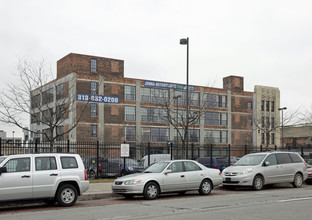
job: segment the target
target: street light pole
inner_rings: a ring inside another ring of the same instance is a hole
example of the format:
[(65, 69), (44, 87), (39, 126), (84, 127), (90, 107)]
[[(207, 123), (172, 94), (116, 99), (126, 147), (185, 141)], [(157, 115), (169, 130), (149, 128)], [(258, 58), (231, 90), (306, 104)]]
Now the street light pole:
[(185, 128), (186, 138), (186, 159), (188, 159), (188, 136), (189, 118), (189, 39), (188, 37), (186, 38), (180, 39), (180, 44), (183, 45), (187, 45), (187, 60), (186, 77), (186, 84), (187, 82), (186, 89), (186, 105), (187, 109), (186, 114), (186, 124)]
[(174, 96), (173, 99), (177, 101), (177, 105), (176, 103), (177, 107), (177, 111), (176, 122), (177, 126), (176, 124), (177, 136), (177, 144), (178, 142), (178, 138), (179, 138), (178, 134), (179, 122), (179, 114), (178, 116), (179, 112), (178, 105), (179, 107), (178, 99), (182, 97), (181, 95), (176, 95), (178, 96)]
[(282, 149), (283, 147), (283, 137), (284, 139), (283, 132), (283, 126), (284, 128), (283, 123), (283, 111), (287, 109), (287, 107), (282, 107), (284, 108), (278, 108), (278, 110), (282, 112)]

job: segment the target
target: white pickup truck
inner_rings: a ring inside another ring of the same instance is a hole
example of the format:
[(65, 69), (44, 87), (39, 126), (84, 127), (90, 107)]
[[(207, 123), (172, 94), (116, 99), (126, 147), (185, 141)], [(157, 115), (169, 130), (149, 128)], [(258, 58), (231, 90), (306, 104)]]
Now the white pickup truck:
[(3, 156), (0, 157), (0, 202), (16, 201), (21, 200), (42, 200), (49, 204), (52, 204), (56, 202), (61, 206), (71, 206), (75, 204), (79, 195), (88, 190), (89, 186), (84, 165), (81, 158), (78, 154), (57, 154), (51, 153), (49, 154), (27, 154)]

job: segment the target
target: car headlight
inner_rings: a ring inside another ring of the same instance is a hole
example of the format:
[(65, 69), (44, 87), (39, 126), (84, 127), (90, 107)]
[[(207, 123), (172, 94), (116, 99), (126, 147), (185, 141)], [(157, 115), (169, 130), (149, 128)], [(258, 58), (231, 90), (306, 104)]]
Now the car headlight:
[(244, 171), (242, 172), (237, 173), (240, 175), (244, 175), (248, 174), (252, 172), (252, 168), (249, 168)]
[(124, 185), (132, 185), (139, 184), (143, 181), (140, 179), (131, 179), (133, 180), (128, 180), (124, 182)]
[(132, 167), (128, 167), (129, 170), (132, 171), (135, 169)]

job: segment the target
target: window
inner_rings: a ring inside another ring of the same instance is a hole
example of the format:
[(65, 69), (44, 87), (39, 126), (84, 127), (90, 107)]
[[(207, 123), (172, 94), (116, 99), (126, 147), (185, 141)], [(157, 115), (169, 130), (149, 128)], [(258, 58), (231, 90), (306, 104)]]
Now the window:
[(275, 105), (274, 101), (271, 101), (271, 112), (274, 112), (275, 106)]
[(136, 95), (135, 90), (135, 86), (126, 86), (128, 85), (124, 86), (125, 98), (123, 98), (127, 101), (133, 101), (137, 100), (135, 98)]
[(40, 113), (39, 112), (37, 113), (31, 114), (31, 124), (38, 123), (40, 123)]
[(214, 108), (218, 108), (219, 106), (219, 95), (217, 94), (206, 94), (205, 92), (204, 97), (204, 106), (207, 107)]
[(125, 135), (126, 141), (135, 141), (136, 139), (136, 128), (134, 127), (125, 127)]
[(228, 143), (228, 132), (226, 131), (221, 131), (221, 143), (225, 144)]
[(191, 171), (203, 170), (198, 166), (198, 165), (193, 162), (189, 161), (185, 161), (184, 163), (185, 169), (186, 172)]
[(90, 106), (91, 113), (91, 117), (96, 117), (97, 115), (97, 104), (95, 103), (91, 103)]
[(35, 158), (35, 167), (36, 171), (47, 170), (56, 170), (57, 168), (56, 164), (56, 160), (55, 157), (39, 157)]
[(220, 125), (221, 115), (219, 112), (205, 112), (204, 117), (205, 126), (206, 125)]
[(173, 162), (167, 169), (171, 170), (173, 172), (171, 173), (183, 172), (183, 166), (182, 162)]
[(221, 113), (221, 125), (223, 126), (227, 126), (227, 113)]
[(57, 122), (64, 118), (64, 116), (66, 109), (64, 105), (60, 105), (56, 107), (56, 120)]
[(265, 134), (263, 133), (261, 133), (261, 144), (264, 144), (265, 140)]
[(42, 102), (45, 104), (53, 102), (53, 88), (51, 88), (47, 90), (42, 93)]
[(190, 102), (189, 101), (190, 106), (199, 106), (200, 100), (200, 94), (196, 92), (189, 92), (189, 96)]
[(270, 109), (270, 103), (269, 105), (270, 101), (266, 101), (266, 111), (269, 111)]
[(16, 158), (8, 161), (3, 167), (6, 167), (8, 173), (15, 172), (25, 172), (30, 171), (30, 158)]
[(271, 133), (271, 144), (275, 144), (275, 134), (273, 133)]
[(292, 162), (290, 157), (288, 153), (278, 153), (277, 155), (276, 153), (277, 160), (279, 164), (285, 164), (290, 163)]
[(125, 106), (125, 121), (136, 121), (136, 107), (134, 106)]
[(53, 111), (52, 109), (48, 109), (42, 112), (42, 122), (46, 124), (51, 123), (49, 122), (53, 122)]
[(199, 142), (199, 132), (200, 134), (199, 130), (191, 129), (188, 130), (189, 141), (192, 142)]
[(90, 94), (92, 95), (96, 95), (97, 93), (97, 82), (91, 82), (90, 87)]
[(64, 83), (57, 85), (56, 88), (56, 98), (57, 100), (63, 98), (64, 98)]
[(270, 126), (270, 118), (268, 117), (266, 117), (266, 127), (269, 128)]
[(35, 108), (40, 106), (40, 94), (36, 95), (31, 97), (31, 108)]
[(248, 110), (252, 110), (252, 103), (250, 102), (248, 102), (247, 105)]
[(143, 87), (141, 89), (141, 98), (142, 102), (159, 103), (161, 103), (168, 102), (169, 98), (169, 91), (164, 89), (149, 88)]
[(52, 138), (52, 134), (51, 129), (47, 128), (49, 129), (45, 129), (41, 132), (43, 132), (42, 136), (43, 142), (45, 142), (49, 141), (51, 140), (48, 140)]
[(293, 163), (299, 163), (303, 162), (301, 158), (298, 154), (294, 153), (290, 153), (289, 156), (290, 156)]
[(264, 100), (261, 100), (261, 111), (264, 111)]
[(142, 128), (142, 137), (143, 141), (160, 142), (167, 142), (169, 139), (169, 129), (167, 128), (150, 128), (144, 127), (146, 128)]
[(55, 140), (60, 141), (64, 141), (64, 126), (57, 126), (56, 129), (57, 139)]
[(91, 73), (96, 73), (97, 71), (97, 60), (95, 59), (91, 59), (90, 68)]
[(222, 95), (221, 98), (221, 106), (222, 108), (226, 108), (227, 107), (227, 103), (226, 100), (227, 96), (226, 95)]
[(262, 116), (261, 119), (261, 127), (264, 127), (265, 125), (264, 126), (265, 122), (264, 116)]
[(61, 164), (63, 169), (69, 169), (78, 168), (78, 165), (75, 157), (63, 157), (59, 158), (61, 159)]
[(247, 119), (247, 126), (250, 127), (252, 126), (252, 120), (251, 119)]
[(271, 117), (271, 128), (274, 128), (275, 126), (275, 118), (273, 117)]
[(97, 137), (97, 125), (91, 125), (91, 137)]
[[(221, 138), (221, 134), (219, 130), (204, 130), (204, 142), (207, 143), (220, 143)], [(227, 133), (223, 133), (222, 131), (222, 134), (226, 137), (224, 137), (227, 142)]]
[(277, 161), (276, 156), (275, 154), (272, 154), (268, 156), (265, 160), (265, 162), (269, 162), (271, 166), (272, 165), (277, 165)]

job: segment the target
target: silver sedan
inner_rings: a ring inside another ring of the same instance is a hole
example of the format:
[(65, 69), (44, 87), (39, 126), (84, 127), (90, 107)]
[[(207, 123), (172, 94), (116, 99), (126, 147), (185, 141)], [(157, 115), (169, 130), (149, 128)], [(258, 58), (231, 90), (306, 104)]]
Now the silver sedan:
[(148, 167), (143, 173), (137, 173), (121, 177), (115, 180), (112, 186), (112, 191), (117, 194), (125, 196), (127, 198), (131, 198), (135, 195), (142, 195), (147, 199), (156, 199), (160, 194), (172, 192), (185, 193), (186, 191), (197, 190), (203, 195), (209, 195), (212, 189), (216, 186), (222, 184), (221, 172), (217, 169), (208, 168), (193, 160), (173, 160), (171, 161), (157, 162)]

